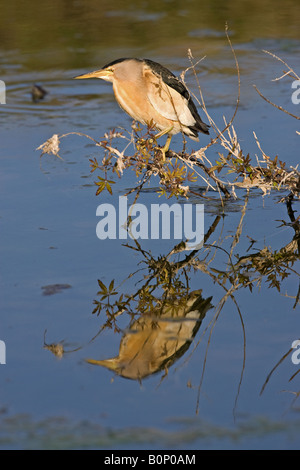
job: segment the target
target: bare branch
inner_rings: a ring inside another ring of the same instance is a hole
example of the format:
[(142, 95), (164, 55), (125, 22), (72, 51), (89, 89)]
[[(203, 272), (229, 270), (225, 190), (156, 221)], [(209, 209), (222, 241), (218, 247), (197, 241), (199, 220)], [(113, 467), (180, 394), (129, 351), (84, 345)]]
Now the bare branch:
[(254, 88), (261, 97), (267, 102), (278, 109), (289, 115), (294, 118), (298, 120), (300, 120), (300, 116), (295, 115), (289, 112), (281, 106), (277, 105), (268, 99), (260, 92), (256, 86), (257, 85), (253, 85)]

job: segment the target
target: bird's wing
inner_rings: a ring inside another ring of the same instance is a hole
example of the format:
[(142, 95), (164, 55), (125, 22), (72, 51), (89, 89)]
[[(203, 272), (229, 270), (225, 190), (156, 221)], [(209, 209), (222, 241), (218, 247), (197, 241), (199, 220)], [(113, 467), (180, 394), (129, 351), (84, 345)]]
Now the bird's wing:
[(184, 96), (185, 92), (188, 94), (188, 92), (182, 83), (174, 76), (170, 73), (168, 81), (169, 84), (166, 84), (166, 78), (159, 74), (154, 73), (148, 69), (143, 73), (147, 83), (147, 98), (156, 111), (164, 117), (173, 121), (178, 121), (185, 126), (193, 126), (195, 123), (195, 119), (191, 112), (188, 99)]

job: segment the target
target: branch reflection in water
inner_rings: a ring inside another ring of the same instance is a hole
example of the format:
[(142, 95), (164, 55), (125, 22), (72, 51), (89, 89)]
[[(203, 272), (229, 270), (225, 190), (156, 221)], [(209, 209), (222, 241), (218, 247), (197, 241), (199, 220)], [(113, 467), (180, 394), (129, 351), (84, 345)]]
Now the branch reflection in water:
[[(242, 256), (236, 254), (236, 248), (241, 249), (240, 241), (247, 211), (248, 197), (246, 195), (239, 220), (233, 236), (221, 238), (223, 219), (222, 215), (217, 215), (204, 236), (204, 245), (202, 249), (186, 252), (184, 241), (174, 247), (168, 254), (155, 257), (135, 240), (133, 245), (125, 245), (124, 248), (131, 249), (138, 253), (142, 259), (135, 272), (131, 274), (116, 287), (114, 278), (107, 286), (98, 279), (99, 289), (94, 304), (93, 314), (101, 317), (101, 326), (90, 342), (96, 341), (99, 335), (106, 329), (111, 329), (116, 333), (122, 333), (118, 356), (111, 358), (88, 358), (87, 363), (103, 366), (124, 377), (139, 381), (157, 372), (164, 371), (166, 376), (169, 368), (193, 346), (192, 351), (186, 361), (194, 354), (205, 334), (208, 338), (198, 389), (196, 412), (198, 411), (200, 393), (204, 375), (208, 350), (215, 325), (227, 301), (231, 300), (239, 316), (243, 338), (243, 358), (235, 404), (237, 403), (245, 367), (246, 351), (246, 337), (242, 310), (236, 298), (238, 292), (246, 288), (252, 292), (264, 283), (269, 287), (281, 294), (281, 285), (289, 274), (299, 278), (299, 274), (294, 268), (294, 263), (299, 259), (300, 245), (300, 233), (299, 220), (295, 218), (290, 200), (286, 201), (288, 221), (282, 221), (282, 225), (292, 227), (294, 234), (291, 241), (277, 251), (267, 245), (249, 254), (257, 242), (246, 233), (246, 239), (250, 240), (249, 246)], [(199, 289), (191, 290), (199, 273), (213, 280), (216, 305), (213, 308), (211, 293)], [(300, 285), (298, 291), (285, 296), (290, 308), (295, 308), (299, 303)], [(129, 295), (129, 289), (124, 288), (124, 283), (137, 276), (136, 286), (140, 286)], [(199, 340), (195, 338), (205, 317), (205, 327)], [(129, 324), (125, 329), (120, 327), (120, 319), (129, 318)], [(55, 353), (54, 343), (48, 349)], [(225, 268), (220, 269), (225, 258)]]

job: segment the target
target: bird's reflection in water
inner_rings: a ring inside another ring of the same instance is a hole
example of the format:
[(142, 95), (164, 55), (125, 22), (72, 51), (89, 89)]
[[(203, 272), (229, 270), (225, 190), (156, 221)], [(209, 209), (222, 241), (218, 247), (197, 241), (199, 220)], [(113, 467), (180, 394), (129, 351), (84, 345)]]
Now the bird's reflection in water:
[(212, 307), (211, 303), (211, 297), (204, 299), (201, 294), (201, 290), (197, 290), (190, 293), (186, 299), (174, 304), (166, 302), (161, 308), (147, 314), (142, 315), (139, 319), (133, 321), (125, 332), (120, 342), (119, 355), (109, 359), (100, 360), (88, 359), (89, 363), (103, 366), (113, 371), (117, 374), (123, 377), (135, 380), (140, 380), (146, 377), (162, 370), (167, 370), (174, 362), (180, 358), (189, 347), (200, 326), (202, 321), (205, 316), (207, 311)]

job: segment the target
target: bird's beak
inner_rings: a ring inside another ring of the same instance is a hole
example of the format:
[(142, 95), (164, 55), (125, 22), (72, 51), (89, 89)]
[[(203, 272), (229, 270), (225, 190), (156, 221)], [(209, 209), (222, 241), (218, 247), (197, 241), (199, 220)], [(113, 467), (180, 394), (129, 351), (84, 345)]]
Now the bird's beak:
[(100, 69), (102, 70), (99, 70), (91, 72), (74, 77), (76, 79), (80, 79), (99, 78), (104, 80), (111, 81), (112, 80), (113, 72), (110, 70)]
[(118, 358), (114, 358), (101, 360), (87, 359), (86, 358), (86, 362), (90, 364), (103, 366), (107, 368), (116, 372), (118, 372), (120, 369)]

